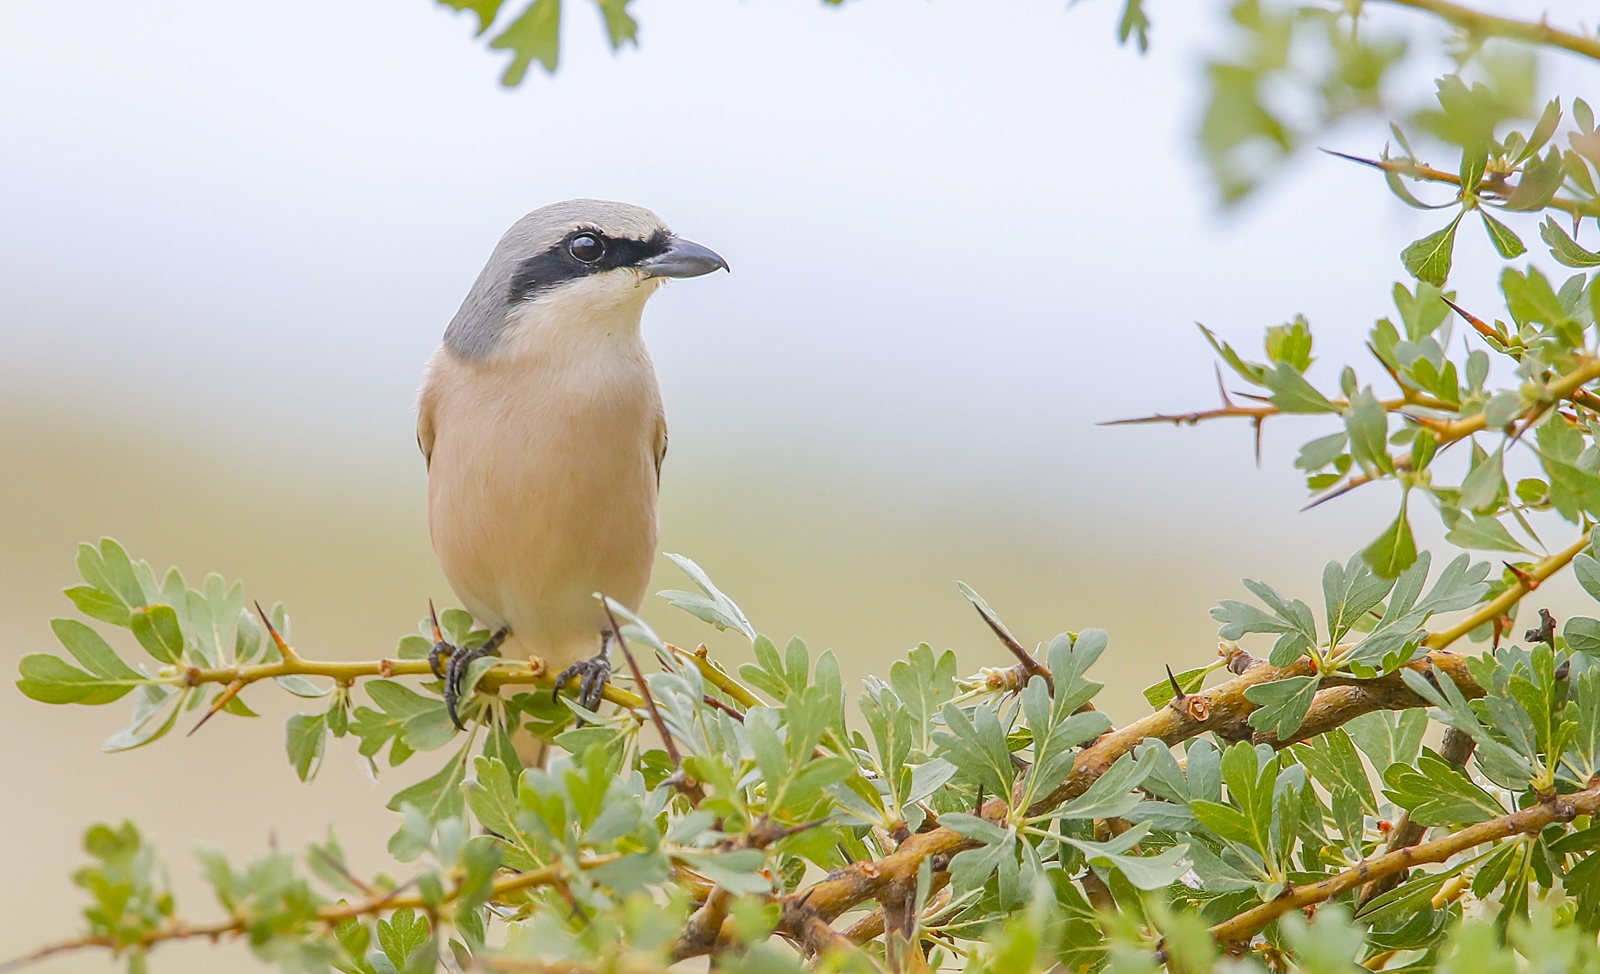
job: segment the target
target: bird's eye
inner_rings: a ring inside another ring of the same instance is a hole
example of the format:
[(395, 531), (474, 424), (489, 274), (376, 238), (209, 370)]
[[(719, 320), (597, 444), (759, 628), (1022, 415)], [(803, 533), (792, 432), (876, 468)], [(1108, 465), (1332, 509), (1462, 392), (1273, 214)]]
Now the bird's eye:
[(605, 253), (604, 243), (596, 235), (584, 233), (576, 236), (569, 242), (569, 252), (577, 259), (585, 263), (592, 263), (599, 260)]

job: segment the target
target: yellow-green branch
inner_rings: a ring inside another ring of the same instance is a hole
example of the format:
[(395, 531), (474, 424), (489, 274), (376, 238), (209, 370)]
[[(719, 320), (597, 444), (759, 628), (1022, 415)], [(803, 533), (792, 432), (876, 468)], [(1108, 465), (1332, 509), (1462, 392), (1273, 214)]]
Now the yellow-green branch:
[[(194, 687), (206, 683), (240, 684), (245, 686), (258, 681), (285, 676), (324, 677), (348, 686), (363, 678), (389, 678), (399, 676), (433, 676), (426, 660), (387, 659), (351, 662), (306, 660), (290, 654), (281, 660), (269, 663), (216, 667), (187, 667), (165, 682)], [(508, 660), (496, 664), (482, 676), (478, 684), (481, 689), (491, 691), (503, 686), (522, 685), (553, 687), (555, 679), (541, 661)], [(608, 684), (603, 691), (604, 699), (631, 710), (643, 706), (643, 701), (638, 695)]]
[(1588, 37), (1554, 27), (1543, 21), (1523, 21), (1473, 10), (1447, 0), (1378, 0), (1395, 5), (1430, 13), (1460, 28), (1476, 38), (1502, 38), (1565, 50), (1600, 62), (1600, 38)]
[(1589, 546), (1589, 537), (1585, 535), (1564, 549), (1542, 560), (1497, 597), (1486, 603), (1456, 625), (1444, 631), (1430, 635), (1423, 644), (1430, 649), (1443, 649), (1485, 623), (1503, 616), (1535, 587), (1568, 565), (1575, 557)]

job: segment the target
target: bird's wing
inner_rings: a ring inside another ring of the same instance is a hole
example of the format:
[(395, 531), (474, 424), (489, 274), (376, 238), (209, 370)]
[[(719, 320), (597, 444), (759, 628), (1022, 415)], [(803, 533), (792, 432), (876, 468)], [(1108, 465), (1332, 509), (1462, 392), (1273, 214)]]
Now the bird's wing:
[(423, 387), (418, 402), (418, 417), (417, 442), (427, 465), (430, 461), (435, 439), (434, 412), (436, 397), (433, 393), (434, 384), (430, 382)]
[(664, 416), (658, 416), (656, 426), (656, 433), (654, 447), (654, 453), (658, 487), (659, 489), (662, 465), (668, 449), (668, 433), (667, 426)]

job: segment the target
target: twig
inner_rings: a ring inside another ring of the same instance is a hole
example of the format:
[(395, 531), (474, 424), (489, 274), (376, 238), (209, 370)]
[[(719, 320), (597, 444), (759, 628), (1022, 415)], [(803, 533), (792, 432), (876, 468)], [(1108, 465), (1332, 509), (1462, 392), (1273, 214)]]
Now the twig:
[[(126, 941), (100, 935), (85, 936), (52, 944), (0, 965), (0, 972), (8, 972), (53, 955), (94, 947), (118, 951), (132, 947), (149, 948), (167, 941), (204, 937), (214, 940), (243, 934), (249, 929), (251, 917), (241, 915), (228, 920), (204, 926), (192, 926), (177, 920), (159, 929), (141, 932), (136, 940)], [(358, 902), (323, 906), (317, 909), (315, 922), (331, 925), (362, 916), (407, 909), (429, 911), (436, 910), (441, 902), (452, 902), (464, 892), (461, 883), (447, 890), (441, 901), (417, 895), (399, 895), (410, 883), (386, 892), (372, 895)], [(492, 884), (490, 899), (502, 899), (513, 892), (565, 882), (567, 873), (564, 865), (552, 866), (502, 877)], [(621, 859), (622, 853), (614, 853), (579, 862), (578, 867), (586, 871)]]
[(234, 699), (243, 688), (245, 684), (239, 681), (235, 681), (227, 686), (225, 690), (219, 695), (211, 707), (187, 733), (186, 736), (193, 736), (202, 726), (226, 706), (230, 701)]
[(1559, 48), (1600, 62), (1600, 40), (1553, 27), (1543, 21), (1522, 21), (1472, 10), (1446, 0), (1379, 0), (1398, 6), (1406, 7), (1430, 13), (1464, 30), (1475, 37), (1497, 37), (1520, 41), (1533, 45)]
[(1542, 560), (1526, 573), (1529, 578), (1519, 577), (1517, 582), (1452, 628), (1429, 636), (1423, 644), (1430, 649), (1443, 649), (1483, 624), (1503, 616), (1538, 584), (1562, 569), (1589, 546), (1589, 538), (1585, 535), (1564, 549)]
[(602, 593), (596, 593), (606, 612), (612, 631), (633, 675), (638, 692), (648, 713), (662, 740), (664, 747), (675, 770), (675, 787), (689, 798), (696, 807), (705, 800), (705, 793), (700, 784), (686, 774), (682, 766), (682, 758), (672, 734), (658, 708), (646, 681), (628, 645), (608, 600)]
[(980, 616), (1002, 643), (1017, 659), (1025, 675), (1030, 678), (1036, 675), (1043, 678), (1051, 694), (1055, 691), (1052, 672), (1046, 666), (1035, 659), (1009, 631), (1003, 623), (976, 593), (963, 586), (965, 594)]
[(1374, 857), (1323, 881), (1296, 887), (1275, 899), (1257, 906), (1209, 928), (1218, 942), (1229, 943), (1246, 941), (1283, 914), (1328, 900), (1344, 892), (1418, 864), (1441, 862), (1481, 844), (1520, 834), (1535, 834), (1551, 824), (1569, 822), (1579, 815), (1590, 815), (1600, 812), (1600, 788), (1592, 787), (1572, 795), (1556, 796), (1526, 809), (1471, 826), (1428, 843), (1399, 849)]

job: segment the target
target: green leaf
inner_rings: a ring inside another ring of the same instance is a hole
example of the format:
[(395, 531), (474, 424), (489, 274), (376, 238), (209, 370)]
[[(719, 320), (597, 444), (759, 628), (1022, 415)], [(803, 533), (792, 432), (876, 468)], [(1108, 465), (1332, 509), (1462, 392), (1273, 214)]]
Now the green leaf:
[(1368, 777), (1352, 738), (1343, 728), (1337, 728), (1293, 748), (1295, 755), (1314, 777), (1333, 794), (1346, 793), (1358, 799), (1361, 807), (1367, 814), (1376, 815), (1378, 810)]
[(1581, 552), (1573, 559), (1573, 567), (1575, 576), (1585, 591), (1592, 598), (1600, 601), (1600, 562), (1586, 552)]
[(151, 656), (164, 663), (171, 664), (181, 664), (184, 647), (184, 639), (176, 610), (171, 605), (155, 604), (134, 609), (127, 613), (127, 624), (140, 644)]
[(1600, 254), (1587, 250), (1580, 245), (1551, 217), (1547, 217), (1540, 229), (1541, 239), (1550, 247), (1552, 255), (1559, 262), (1567, 266), (1581, 269), (1600, 266)]
[(561, 0), (534, 0), (506, 29), (490, 42), (491, 49), (513, 51), (513, 57), (502, 78), (502, 85), (514, 87), (522, 82), (530, 65), (537, 60), (548, 73), (554, 73), (559, 63)]
[(935, 731), (934, 741), (942, 750), (942, 756), (992, 795), (1008, 794), (1015, 774), (1004, 732), (994, 712), (986, 706), (975, 707), (970, 718), (957, 706), (947, 705), (942, 708), (946, 731)]
[(1262, 382), (1272, 393), (1271, 402), (1285, 413), (1330, 413), (1338, 411), (1337, 407), (1309, 383), (1299, 371), (1289, 364), (1281, 362), (1262, 374)]
[(1571, 649), (1595, 657), (1600, 657), (1600, 620), (1586, 617), (1575, 616), (1568, 619), (1564, 625), (1562, 634)]
[(1446, 535), (1447, 542), (1465, 549), (1504, 551), (1518, 553), (1529, 553), (1528, 549), (1514, 538), (1500, 521), (1494, 518), (1465, 513), (1459, 518)]
[(1360, 555), (1351, 557), (1343, 567), (1333, 560), (1325, 565), (1322, 580), (1329, 631), (1328, 639), (1329, 645), (1335, 645), (1390, 593), (1394, 585), (1394, 580), (1379, 578)]
[(40, 702), (54, 704), (80, 703), (87, 705), (100, 705), (116, 701), (144, 681), (133, 682), (107, 680), (81, 670), (51, 654), (36, 653), (24, 656), (19, 662), (20, 679), (16, 682), (19, 690), (28, 697)]
[(1118, 25), (1118, 38), (1120, 43), (1126, 43), (1130, 37), (1134, 37), (1141, 55), (1148, 51), (1150, 22), (1144, 10), (1143, 0), (1126, 0), (1123, 13)]
[(1505, 489), (1505, 480), (1502, 448), (1491, 453), (1475, 452), (1473, 465), (1462, 482), (1460, 489), (1460, 502), (1462, 507), (1481, 514), (1489, 514), (1495, 510)]
[(1417, 549), (1407, 515), (1407, 506), (1404, 500), (1394, 522), (1361, 554), (1379, 576), (1386, 578), (1395, 578), (1417, 560)]
[(494, 21), (502, 4), (503, 0), (439, 0), (437, 1), (456, 10), (468, 10), (477, 15), (478, 25), (476, 33), (480, 35), (487, 31)]
[(1131, 810), (1141, 799), (1136, 790), (1155, 767), (1155, 756), (1148, 751), (1137, 759), (1132, 752), (1124, 753), (1113, 766), (1095, 780), (1084, 793), (1062, 805), (1052, 814), (1063, 819), (1088, 819), (1117, 817)]
[(1264, 385), (1264, 367), (1258, 364), (1247, 362), (1240, 357), (1230, 344), (1217, 338), (1214, 333), (1201, 324), (1196, 324), (1214, 350), (1240, 377), (1256, 385)]
[(192, 690), (177, 691), (167, 687), (148, 684), (139, 688), (135, 695), (135, 708), (129, 724), (103, 742), (102, 749), (110, 754), (137, 748), (159, 739), (171, 730), (186, 701), (191, 700)]
[(637, 45), (638, 24), (625, 9), (632, 0), (596, 0), (605, 25), (610, 46), (615, 50), (627, 43)]
[[(1170, 680), (1163, 680), (1143, 689), (1143, 695), (1152, 708), (1160, 708), (1169, 703), (1175, 696)], [(1205, 678), (1211, 671), (1210, 667), (1199, 667), (1176, 674), (1176, 679), (1183, 692), (1187, 694), (1198, 692), (1202, 688)]]
[(1302, 723), (1320, 684), (1320, 676), (1298, 676), (1248, 687), (1245, 692), (1246, 698), (1258, 706), (1249, 719), (1250, 725), (1258, 730), (1271, 733), (1280, 741), (1289, 740)]
[(1266, 332), (1265, 349), (1270, 361), (1287, 365), (1302, 374), (1312, 363), (1313, 340), (1308, 324), (1303, 316), (1297, 316), (1295, 320), (1287, 324), (1269, 327)]
[(377, 939), (384, 954), (397, 970), (404, 969), (409, 956), (429, 942), (431, 932), (427, 920), (410, 908), (395, 911), (387, 920), (379, 920), (377, 926)]
[(1449, 826), (1474, 824), (1504, 815), (1506, 811), (1497, 801), (1456, 767), (1433, 751), (1425, 747), (1414, 769), (1398, 763), (1384, 771), (1385, 796), (1410, 812), (1413, 820), (1425, 826)]
[(63, 591), (79, 610), (89, 617), (114, 625), (126, 627), (129, 621), (129, 608), (119, 595), (103, 591), (91, 585), (82, 585), (68, 588)]
[[(408, 805), (417, 810), (426, 822), (435, 824), (445, 818), (462, 816), (464, 809), (464, 800), (461, 786), (464, 778), (466, 748), (461, 751), (436, 773), (396, 793), (385, 806), (398, 812)], [(406, 862), (408, 858), (400, 855), (402, 830), (390, 839), (389, 851)]]
[(1387, 414), (1370, 387), (1365, 387), (1350, 399), (1350, 405), (1345, 420), (1353, 459), (1365, 468), (1374, 468), (1387, 471), (1393, 468), (1387, 450)]
[(1013, 833), (977, 816), (964, 813), (948, 813), (940, 817), (940, 823), (961, 835), (987, 845), (1008, 842), (1013, 838)]
[(308, 714), (296, 713), (287, 719), (286, 747), (289, 759), (301, 781), (308, 781), (320, 765), (325, 750), (327, 723), (326, 714)]
[(707, 574), (691, 560), (681, 555), (666, 552), (667, 557), (687, 575), (701, 591), (702, 595), (674, 590), (657, 593), (674, 605), (721, 630), (733, 629), (752, 641), (756, 640), (756, 632), (740, 608), (713, 584)]
[(124, 663), (100, 635), (84, 623), (69, 619), (56, 619), (51, 621), (51, 627), (58, 639), (73, 657), (92, 675), (108, 681), (129, 681), (135, 683), (146, 682), (147, 678)]
[(1401, 255), (1405, 267), (1415, 278), (1441, 288), (1449, 277), (1456, 231), (1463, 215), (1459, 213), (1447, 226), (1414, 242), (1404, 249)]
[(1486, 230), (1495, 248), (1504, 259), (1513, 259), (1526, 252), (1526, 247), (1518, 236), (1507, 226), (1490, 215), (1486, 210), (1480, 209), (1479, 212)]
[(764, 895), (771, 892), (773, 881), (757, 872), (765, 863), (765, 856), (760, 849), (741, 849), (720, 854), (678, 852), (673, 855), (707, 879), (734, 894), (751, 895)]

